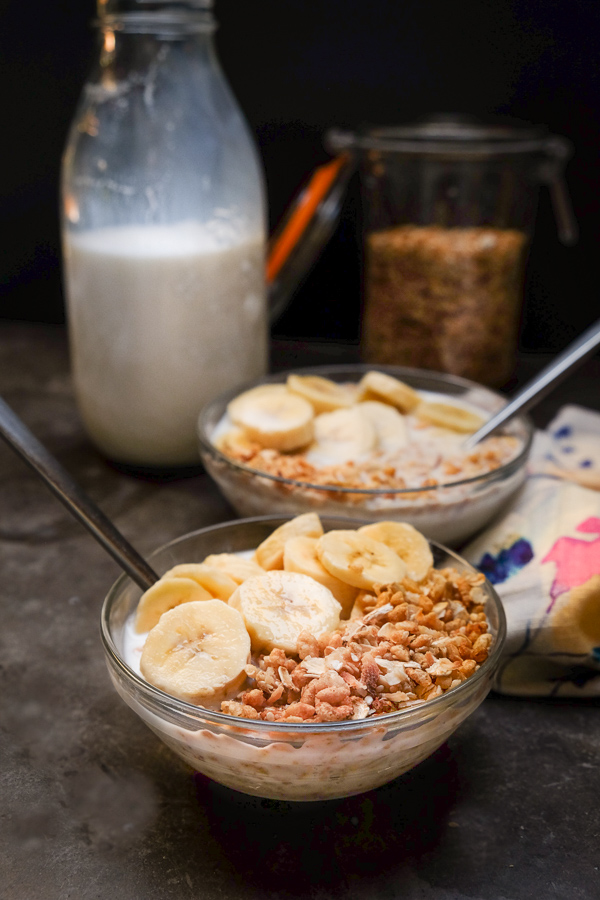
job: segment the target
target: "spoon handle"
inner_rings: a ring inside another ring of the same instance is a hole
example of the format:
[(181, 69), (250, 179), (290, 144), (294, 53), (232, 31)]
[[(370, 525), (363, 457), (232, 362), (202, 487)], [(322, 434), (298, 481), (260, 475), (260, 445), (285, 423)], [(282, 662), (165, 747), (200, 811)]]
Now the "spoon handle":
[(524, 412), (533, 407), (561, 381), (575, 367), (583, 362), (600, 344), (600, 319), (585, 331), (551, 362), (533, 379), (524, 386), (508, 404), (492, 417), (477, 431), (465, 441), (465, 448), (470, 449), (519, 412)]
[(1, 397), (0, 400), (0, 435), (42, 478), (59, 499), (83, 524), (126, 572), (144, 591), (158, 580), (158, 576), (148, 564), (103, 513), (83, 491), (60, 464), (27, 428)]

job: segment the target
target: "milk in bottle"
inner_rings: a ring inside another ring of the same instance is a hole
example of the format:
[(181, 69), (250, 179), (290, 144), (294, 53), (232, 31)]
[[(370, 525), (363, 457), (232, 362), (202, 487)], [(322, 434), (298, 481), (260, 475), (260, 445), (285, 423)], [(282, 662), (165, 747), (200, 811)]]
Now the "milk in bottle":
[(222, 391), (244, 381), (259, 377), (267, 367), (267, 340), (264, 295), (264, 255), (262, 235), (221, 246), (220, 242), (198, 223), (190, 222), (166, 226), (122, 226), (66, 234), (65, 249), (70, 331), (77, 338), (72, 341), (72, 369), (80, 413), (91, 439), (112, 459), (147, 465), (183, 465), (197, 460), (196, 420), (203, 405)]

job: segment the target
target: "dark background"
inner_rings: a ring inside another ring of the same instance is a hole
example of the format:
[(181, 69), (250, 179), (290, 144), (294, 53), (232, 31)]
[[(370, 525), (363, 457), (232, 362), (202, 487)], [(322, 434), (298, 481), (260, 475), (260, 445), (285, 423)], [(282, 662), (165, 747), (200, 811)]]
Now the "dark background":
[[(433, 112), (495, 114), (541, 124), (570, 139), (575, 149), (566, 176), (582, 234), (576, 248), (559, 245), (548, 195), (542, 189), (536, 232), (530, 258), (521, 339), (523, 350), (558, 350), (597, 317), (597, 262), (600, 233), (598, 158), (600, 147), (600, 2), (596, 0), (267, 0), (216, 0), (215, 10), (220, 26), (216, 38), (221, 62), (259, 144), (266, 172), (272, 227), (276, 225), (298, 187), (314, 166), (327, 159), (322, 133), (331, 125), (396, 124)], [(62, 0), (58, 3), (6, 0), (0, 4), (1, 207), (0, 318), (51, 322), (64, 322), (58, 224), (58, 171), (67, 129), (83, 82), (95, 53), (94, 0)], [(357, 185), (352, 184), (339, 227), (322, 258), (274, 328), (275, 335), (334, 340), (357, 339), (360, 313), (360, 272), (356, 228), (359, 200)]]

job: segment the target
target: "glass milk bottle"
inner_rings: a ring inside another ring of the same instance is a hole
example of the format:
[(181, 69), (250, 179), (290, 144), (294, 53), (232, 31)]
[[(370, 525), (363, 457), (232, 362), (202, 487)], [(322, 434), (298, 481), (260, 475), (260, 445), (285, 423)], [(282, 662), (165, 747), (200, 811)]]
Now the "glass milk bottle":
[(197, 463), (196, 419), (203, 405), (221, 391), (266, 372), (268, 331), (264, 269), (266, 230), (265, 193), (261, 166), (249, 131), (222, 73), (213, 48), (212, 0), (99, 0), (100, 59), (85, 86), (65, 150), (62, 177), (62, 223), (65, 283), (73, 376), (79, 410), (90, 437), (104, 454), (119, 462), (141, 466), (177, 466)]

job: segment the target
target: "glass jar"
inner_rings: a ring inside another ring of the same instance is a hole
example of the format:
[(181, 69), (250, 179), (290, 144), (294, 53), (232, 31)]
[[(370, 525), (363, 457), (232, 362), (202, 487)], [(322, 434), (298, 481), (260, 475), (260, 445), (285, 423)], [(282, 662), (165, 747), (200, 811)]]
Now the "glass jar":
[(577, 233), (562, 176), (562, 166), (570, 154), (569, 143), (538, 128), (493, 127), (455, 118), (440, 118), (402, 127), (377, 129), (358, 134), (330, 131), (327, 142), (335, 152), (352, 152), (357, 157), (364, 197), (364, 300), (361, 333), (361, 352), (365, 362), (403, 365), (442, 371), (493, 386), (503, 386), (513, 371), (522, 303), (525, 262), (534, 224), (539, 184), (550, 185), (563, 243), (573, 243)]
[(101, 39), (99, 59), (85, 86), (65, 148), (62, 175), (62, 226), (67, 313), (75, 390), (81, 417), (91, 438), (107, 456), (120, 462), (143, 466), (178, 466), (198, 463), (196, 424), (201, 407), (227, 387), (263, 375), (267, 367), (268, 331), (265, 282), (266, 206), (263, 173), (252, 138), (218, 63), (211, 39), (216, 26), (207, 0), (99, 0), (99, 28)]

